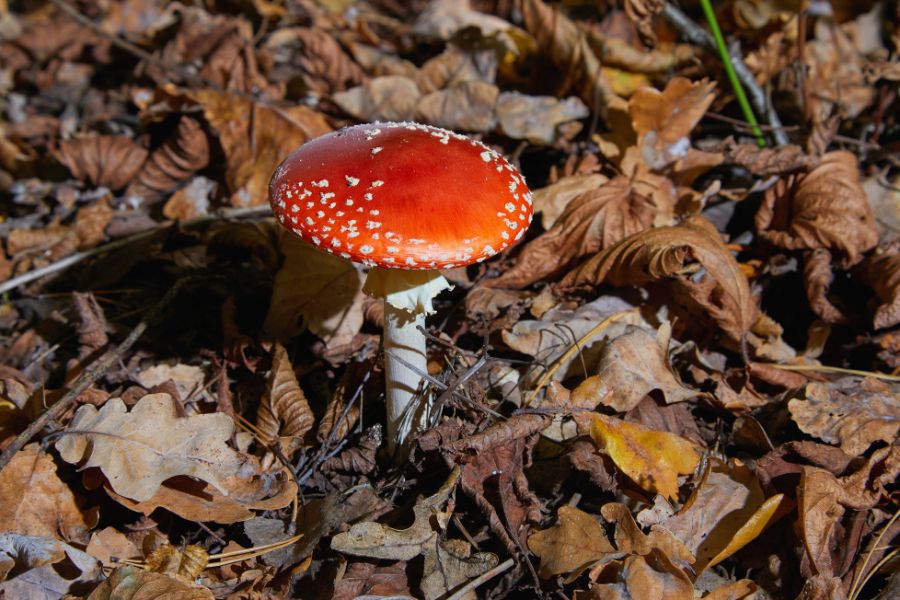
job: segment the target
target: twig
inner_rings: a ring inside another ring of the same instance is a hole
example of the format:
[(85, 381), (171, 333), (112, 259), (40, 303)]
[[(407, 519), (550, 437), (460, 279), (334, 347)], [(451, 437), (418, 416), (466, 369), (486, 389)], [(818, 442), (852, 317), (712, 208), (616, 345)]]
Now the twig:
[(894, 375), (885, 373), (852, 369), (822, 365), (809, 365), (803, 364), (791, 365), (771, 363), (771, 366), (777, 369), (788, 371), (806, 371), (855, 375), (865, 377), (871, 377), (891, 381), (900, 382), (900, 375)]
[(122, 359), (124, 355), (142, 335), (153, 321), (171, 304), (188, 281), (193, 281), (194, 277), (185, 277), (175, 282), (157, 303), (148, 311), (146, 315), (119, 345), (106, 353), (92, 363), (82, 372), (63, 396), (25, 429), (0, 455), (0, 472), (8, 464), (16, 453), (21, 449), (48, 424), (62, 416), (75, 402), (78, 397), (105, 374), (114, 364)]
[[(787, 136), (782, 129), (782, 124), (776, 112), (767, 100), (765, 93), (758, 84), (744, 62), (738, 47), (733, 45), (729, 51), (736, 76), (748, 93), (750, 102), (758, 114), (764, 115), (768, 123), (773, 129), (773, 137), (777, 145), (785, 145), (789, 143)], [(690, 42), (703, 47), (712, 52), (716, 52), (716, 42), (710, 34), (700, 27), (683, 12), (672, 4), (666, 2), (661, 14)]]
[(515, 564), (514, 560), (510, 558), (471, 581), (447, 598), (447, 600), (460, 600), (476, 588), (490, 579), (509, 570)]
[[(76, 253), (48, 265), (28, 272), (8, 280), (0, 284), (0, 295), (45, 276), (62, 271), (85, 260), (150, 238), (161, 230), (173, 226), (172, 222), (167, 222), (155, 227), (108, 243), (91, 249)], [(231, 209), (227, 209), (185, 221), (181, 223), (181, 227), (194, 227), (218, 219), (232, 219), (251, 218), (266, 215), (271, 211), (267, 205), (258, 207)]]

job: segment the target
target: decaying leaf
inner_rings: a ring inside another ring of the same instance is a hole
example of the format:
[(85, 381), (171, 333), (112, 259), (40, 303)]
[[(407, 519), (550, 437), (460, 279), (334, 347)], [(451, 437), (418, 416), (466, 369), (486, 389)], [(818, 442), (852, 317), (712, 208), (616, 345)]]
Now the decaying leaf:
[[(881, 303), (874, 311), (873, 325), (877, 329), (888, 328), (900, 323), (900, 243), (896, 243), (882, 252), (877, 252), (866, 258), (860, 267), (864, 280), (873, 288)], [(900, 206), (900, 200), (896, 203)]]
[(509, 288), (521, 288), (537, 281), (548, 279), (568, 268), (579, 258), (606, 249), (623, 239), (646, 229), (652, 225), (657, 209), (652, 200), (644, 196), (630, 184), (626, 178), (620, 176), (596, 189), (584, 192), (570, 202), (551, 229), (526, 245), (519, 256), (515, 265), (496, 279), (484, 282), (492, 287)]
[(330, 345), (337, 346), (348, 343), (363, 324), (362, 303), (362, 276), (351, 262), (326, 254), (290, 235), (285, 234), (280, 237), (281, 247), (286, 259), (277, 274), (270, 308), (263, 328), (271, 336), (277, 339), (288, 339), (307, 327), (315, 334), (321, 337)]
[(114, 190), (119, 190), (125, 187), (140, 170), (148, 154), (147, 150), (127, 136), (98, 136), (94, 137), (62, 141), (55, 155), (58, 160), (67, 166), (77, 180), (85, 180), (96, 186), (104, 186)]
[(615, 524), (614, 540), (616, 548), (619, 552), (644, 556), (650, 555), (655, 551), (663, 553), (674, 563), (681, 565), (692, 564), (695, 560), (694, 555), (686, 545), (665, 528), (654, 525), (647, 534), (641, 530), (628, 507), (621, 503), (614, 502), (603, 505), (601, 513), (605, 521)]
[(189, 475), (210, 483), (227, 493), (226, 480), (239, 472), (245, 460), (225, 443), (232, 435), (234, 424), (230, 417), (220, 413), (180, 418), (172, 397), (167, 394), (152, 394), (144, 397), (128, 412), (123, 401), (117, 397), (107, 401), (100, 410), (89, 404), (79, 408), (63, 436), (57, 441), (56, 447), (65, 461), (85, 467), (100, 467), (116, 492), (138, 501), (149, 500), (165, 479), (179, 475)]
[(276, 342), (273, 351), (272, 366), (267, 383), (267, 393), (261, 400), (257, 413), (256, 424), (260, 431), (271, 439), (282, 437), (289, 438), (285, 446), (288, 454), (301, 445), (304, 437), (314, 424), (314, 418), (306, 398), (293, 371), (293, 366), (285, 348)]
[(607, 538), (603, 528), (596, 518), (574, 507), (563, 506), (559, 508), (556, 523), (551, 527), (533, 534), (528, 539), (528, 549), (541, 559), (539, 575), (544, 578), (549, 578), (555, 575), (571, 573), (575, 575), (598, 560), (615, 551)]
[(58, 562), (65, 557), (65, 544), (53, 538), (15, 533), (11, 531), (0, 533), (0, 581), (4, 581), (10, 572), (14, 570), (19, 573), (46, 565)]
[(606, 452), (623, 473), (645, 490), (649, 492), (657, 492), (670, 499), (676, 498), (678, 493), (678, 475), (693, 473), (700, 458), (692, 443), (674, 434), (650, 430), (642, 426), (603, 415), (594, 415), (591, 435), (598, 446)]
[(850, 455), (862, 455), (873, 442), (882, 441), (892, 444), (900, 428), (900, 396), (887, 384), (876, 379), (844, 378), (832, 383), (811, 383), (806, 386), (804, 399), (793, 399), (787, 404), (793, 418), (802, 431), (832, 444), (838, 445)]
[(557, 222), (561, 215), (565, 213), (568, 205), (583, 194), (597, 189), (609, 180), (602, 175), (598, 174), (581, 174), (564, 177), (545, 187), (533, 191), (534, 212), (541, 214), (541, 222), (545, 230), (550, 230)]
[(209, 589), (180, 580), (162, 573), (157, 573), (129, 566), (124, 566), (117, 569), (87, 597), (87, 600), (139, 600), (145, 598), (156, 598), (162, 600), (211, 600), (215, 597)]
[(588, 107), (578, 97), (572, 97), (562, 100), (546, 96), (541, 97), (529, 96), (515, 92), (502, 92), (497, 99), (496, 112), (499, 131), (514, 139), (523, 139), (538, 145), (551, 145), (561, 138), (568, 139), (577, 134), (581, 127), (576, 121), (589, 115)]
[(78, 590), (88, 589), (102, 578), (102, 571), (98, 561), (81, 550), (58, 541), (38, 536), (26, 536), (11, 532), (0, 533), (0, 581), (0, 594), (7, 598), (48, 600), (61, 598)]
[(491, 83), (478, 80), (467, 80), (446, 89), (434, 91), (420, 98), (414, 110), (418, 120), (451, 130), (478, 132), (487, 132), (495, 127), (495, 106), (498, 100), (499, 89)]
[(387, 596), (404, 600), (408, 597), (412, 598), (405, 571), (406, 563), (400, 562), (385, 566), (378, 566), (370, 562), (352, 562), (339, 580), (335, 582), (333, 600), (355, 600), (360, 597), (370, 596), (379, 597)]
[(161, 546), (147, 556), (145, 563), (148, 570), (154, 572), (168, 574), (183, 580), (194, 580), (202, 573), (209, 561), (209, 555), (202, 547), (192, 544), (182, 548), (169, 545)]
[(697, 391), (691, 389), (677, 380), (668, 362), (667, 356), (669, 336), (668, 327), (659, 331), (656, 335), (644, 328), (626, 324), (624, 332), (608, 341), (601, 347), (597, 373), (585, 379), (572, 393), (571, 402), (576, 406), (594, 408), (601, 404), (612, 408), (618, 412), (626, 412), (635, 407), (646, 394), (654, 390), (661, 390), (667, 403), (683, 401), (698, 395)]
[[(634, 234), (595, 256), (567, 275), (562, 282), (564, 286), (595, 285), (604, 282), (614, 285), (638, 285), (665, 278), (671, 278), (712, 317), (725, 333), (738, 341), (750, 329), (756, 319), (757, 307), (751, 295), (747, 278), (713, 226), (701, 217), (695, 217), (676, 226), (655, 228)], [(684, 274), (692, 263), (704, 268), (704, 277), (698, 282)]]
[(655, 549), (646, 555), (630, 555), (623, 560), (604, 565), (597, 577), (613, 583), (593, 583), (588, 594), (583, 597), (593, 600), (636, 600), (654, 598), (664, 598), (668, 600), (694, 600), (694, 590), (690, 578), (681, 568), (674, 564), (664, 553)]
[(873, 248), (878, 243), (878, 235), (870, 206), (860, 182), (858, 161), (854, 155), (845, 151), (835, 151), (827, 154), (807, 172), (781, 180), (765, 193), (765, 199), (756, 216), (756, 226), (762, 237), (779, 247), (793, 250), (822, 248), (830, 251), (843, 269), (858, 263), (863, 253)]
[(496, 555), (485, 553), (470, 554), (469, 544), (458, 540), (441, 540), (435, 525), (442, 530), (450, 516), (450, 512), (443, 512), (440, 507), (447, 502), (460, 477), (460, 469), (456, 469), (437, 493), (418, 502), (413, 508), (414, 522), (408, 529), (397, 530), (375, 522), (364, 522), (353, 525), (348, 532), (338, 534), (332, 538), (331, 547), (337, 551), (352, 555), (391, 560), (410, 560), (421, 554), (425, 558), (422, 586), (426, 598), (433, 599), (441, 596), (464, 582), (481, 574), (497, 565), (498, 561)]
[(399, 121), (412, 120), (415, 116), (420, 94), (415, 82), (410, 78), (398, 75), (393, 75), (374, 78), (357, 87), (335, 94), (334, 100), (345, 112), (364, 121)]
[(51, 457), (41, 450), (37, 444), (30, 444), (16, 454), (8, 465), (0, 473), (0, 531), (14, 531), (25, 536), (41, 536), (49, 538), (60, 538), (67, 541), (84, 541), (85, 535), (97, 521), (79, 507), (71, 490), (57, 477), (56, 466)]

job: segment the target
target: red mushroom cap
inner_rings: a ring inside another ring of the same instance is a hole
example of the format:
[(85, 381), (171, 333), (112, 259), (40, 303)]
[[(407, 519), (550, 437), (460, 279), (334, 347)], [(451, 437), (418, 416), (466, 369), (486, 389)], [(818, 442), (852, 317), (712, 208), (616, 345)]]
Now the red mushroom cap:
[(314, 139), (293, 152), (276, 170), (270, 183), (270, 202), (280, 224), (300, 238), (328, 252), (372, 266), (408, 269), (440, 269), (462, 266), (487, 259), (520, 239), (532, 220), (532, 196), (520, 172), (495, 151), (481, 143), (454, 132), (422, 124), (389, 122), (353, 126)]

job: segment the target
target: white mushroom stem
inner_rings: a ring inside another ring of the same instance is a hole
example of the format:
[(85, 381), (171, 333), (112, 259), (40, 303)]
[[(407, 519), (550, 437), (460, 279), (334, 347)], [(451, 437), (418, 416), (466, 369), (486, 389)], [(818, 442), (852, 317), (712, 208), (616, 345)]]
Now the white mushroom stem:
[(413, 270), (371, 268), (363, 290), (373, 296), (384, 298), (384, 336), (388, 447), (392, 451), (404, 442), (409, 435), (422, 429), (427, 425), (430, 406), (429, 399), (424, 395), (418, 396), (417, 392), (424, 389), (423, 375), (427, 373), (426, 339), (424, 334), (425, 316), (433, 311), (431, 301), (440, 291), (452, 287), (437, 270)]

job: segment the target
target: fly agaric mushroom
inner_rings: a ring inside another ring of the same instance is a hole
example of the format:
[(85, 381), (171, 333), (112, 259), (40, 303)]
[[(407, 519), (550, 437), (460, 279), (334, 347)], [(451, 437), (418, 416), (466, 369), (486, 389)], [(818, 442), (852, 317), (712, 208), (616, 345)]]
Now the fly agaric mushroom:
[(391, 448), (428, 422), (428, 403), (411, 405), (427, 368), (424, 329), (425, 314), (433, 312), (431, 301), (437, 293), (451, 286), (438, 270), (468, 265), (491, 257), (521, 239), (532, 219), (532, 196), (520, 172), (489, 146), (454, 132), (421, 124), (388, 122), (353, 126), (314, 139), (293, 152), (277, 168), (270, 182), (270, 203), (280, 224), (288, 231), (321, 250), (370, 267), (363, 291), (384, 300), (384, 343), (388, 440)]

